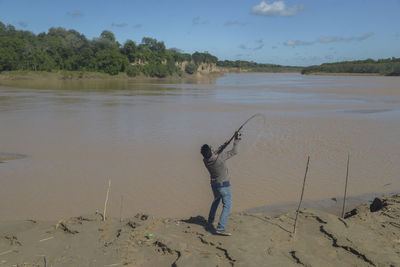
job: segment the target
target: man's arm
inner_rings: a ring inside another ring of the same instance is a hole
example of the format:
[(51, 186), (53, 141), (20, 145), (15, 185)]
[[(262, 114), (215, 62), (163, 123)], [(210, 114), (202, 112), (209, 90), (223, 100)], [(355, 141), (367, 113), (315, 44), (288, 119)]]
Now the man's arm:
[(234, 138), (233, 147), (230, 151), (222, 151), (218, 156), (220, 159), (225, 161), (226, 160), (237, 154), (238, 150), (237, 151), (237, 146), (239, 142), (240, 138), (240, 133), (237, 132)]

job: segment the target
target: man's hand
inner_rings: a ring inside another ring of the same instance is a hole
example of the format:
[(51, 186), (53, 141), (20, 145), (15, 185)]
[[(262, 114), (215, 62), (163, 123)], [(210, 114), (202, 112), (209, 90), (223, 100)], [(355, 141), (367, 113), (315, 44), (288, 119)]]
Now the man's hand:
[(241, 140), (241, 137), (242, 135), (240, 131), (236, 131), (235, 134), (234, 138), (236, 139), (234, 140)]

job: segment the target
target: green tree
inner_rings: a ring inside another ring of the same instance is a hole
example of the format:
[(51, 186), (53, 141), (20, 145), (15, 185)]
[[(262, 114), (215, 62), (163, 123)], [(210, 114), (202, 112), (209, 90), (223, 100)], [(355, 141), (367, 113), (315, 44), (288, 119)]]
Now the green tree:
[(129, 63), (127, 57), (114, 50), (103, 50), (96, 53), (97, 65), (97, 69), (100, 71), (113, 75), (115, 75), (125, 70), (125, 66)]
[(150, 50), (157, 53), (164, 54), (166, 49), (165, 50), (165, 46), (164, 42), (158, 42), (156, 39), (148, 37), (144, 37), (143, 39), (142, 37), (142, 44), (148, 47), (149, 47)]
[(190, 63), (186, 65), (185, 68), (185, 72), (189, 74), (194, 74), (197, 70), (197, 66), (195, 65), (196, 64)]
[(127, 40), (121, 50), (121, 53), (127, 56), (130, 62), (133, 62), (137, 60), (137, 47), (134, 41), (130, 40)]
[(139, 75), (140, 73), (140, 67), (138, 66), (133, 66), (129, 64), (128, 64), (125, 69), (126, 74), (130, 77), (135, 77)]
[(0, 71), (17, 69), (18, 66), (20, 62), (20, 56), (23, 52), (24, 45), (25, 45), (23, 41), (19, 39), (10, 37), (0, 37)]
[[(194, 62), (192, 55), (181, 52), (177, 49), (166, 49), (164, 42), (148, 37), (144, 37), (138, 46), (131, 40), (127, 40), (122, 47), (116, 40), (115, 36), (111, 31), (103, 30), (99, 37), (89, 40), (82, 34), (74, 30), (70, 30), (60, 27), (52, 27), (48, 31), (37, 34), (28, 31), (16, 30), (14, 26), (0, 22), (0, 71), (7, 70), (67, 70), (100, 71), (114, 75), (124, 70), (130, 77), (142, 74), (154, 77), (165, 77), (176, 73), (181, 74), (182, 70), (176, 66), (183, 62)], [(195, 52), (196, 63), (217, 63), (217, 58), (207, 53), (201, 53)], [(189, 65), (187, 72), (195, 73), (197, 66)], [(136, 62), (135, 66), (130, 65), (129, 62)]]
[(7, 33), (7, 29), (5, 24), (0, 21), (0, 36), (6, 35)]
[(101, 39), (104, 39), (114, 42), (116, 41), (115, 36), (111, 31), (104, 30), (104, 32), (103, 30), (100, 36)]

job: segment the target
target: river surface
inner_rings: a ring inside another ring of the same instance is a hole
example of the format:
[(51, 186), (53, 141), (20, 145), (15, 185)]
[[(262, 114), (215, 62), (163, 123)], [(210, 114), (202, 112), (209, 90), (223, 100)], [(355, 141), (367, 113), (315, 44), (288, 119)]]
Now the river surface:
[(305, 76), (298, 74), (229, 74), (214, 81), (201, 83), (138, 82), (126, 81), (20, 81), (0, 82), (0, 152), (4, 155), (27, 155), (27, 157), (2, 158), (0, 165), (0, 219), (59, 219), (103, 210), (109, 179), (111, 183), (107, 212), (112, 216), (129, 216), (142, 212), (162, 217), (207, 216), (212, 199), (208, 173), (203, 165), (200, 150), (201, 144), (208, 143), (216, 147), (230, 137), (238, 126), (254, 113), (263, 114), (245, 126), (238, 154), (227, 162), (233, 190), (233, 212), (262, 206), (299, 200), (308, 155), (310, 160), (304, 196), (306, 200), (328, 199), (343, 195), (346, 173), (347, 157), (350, 153), (349, 179), (347, 193), (353, 195), (375, 192), (388, 192), (400, 189), (400, 81), (399, 77)]

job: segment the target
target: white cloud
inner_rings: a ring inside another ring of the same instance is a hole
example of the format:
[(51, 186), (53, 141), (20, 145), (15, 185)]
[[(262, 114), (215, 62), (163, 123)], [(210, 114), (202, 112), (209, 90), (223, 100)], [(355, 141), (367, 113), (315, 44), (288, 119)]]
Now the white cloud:
[(259, 50), (263, 48), (264, 47), (264, 43), (262, 39), (254, 41), (256, 42), (257, 46), (252, 49), (254, 50)]
[(75, 18), (79, 17), (83, 17), (85, 15), (79, 10), (73, 10), (75, 11), (71, 11), (67, 12), (67, 15)]
[(343, 37), (322, 37), (318, 38), (316, 42), (323, 43), (341, 42), (342, 41), (346, 42), (351, 41), (362, 41), (372, 36), (373, 35), (372, 31), (367, 33), (360, 36), (348, 37), (347, 38)]
[(247, 46), (244, 44), (239, 45), (239, 48), (245, 50), (254, 50), (254, 51), (262, 49), (264, 47), (264, 43), (262, 39), (258, 39), (260, 40), (255, 40), (255, 46), (251, 47)]
[(315, 43), (316, 42), (310, 42), (298, 40), (288, 40), (284, 42), (284, 45), (287, 46), (291, 46), (293, 47), (298, 46), (302, 46), (311, 45)]
[(198, 15), (196, 18), (195, 16), (192, 20), (192, 24), (193, 26), (201, 24), (206, 24), (209, 22), (202, 20), (201, 19)]
[(192, 24), (195, 25), (199, 24), (200, 20), (200, 17), (196, 17), (192, 19)]
[(231, 26), (235, 25), (242, 26), (246, 26), (248, 23), (236, 21), (226, 21), (224, 24), (224, 26)]
[(112, 27), (116, 27), (120, 28), (128, 26), (128, 24), (126, 23), (112, 23), (111, 27), (112, 25)]
[(296, 47), (297, 46), (304, 46), (311, 45), (319, 43), (321, 44), (325, 44), (337, 42), (345, 42), (362, 41), (367, 39), (374, 35), (371, 31), (360, 36), (346, 37), (332, 36), (334, 37), (320, 37), (313, 41), (290, 40), (285, 41), (284, 44), (286, 46)]
[(316, 40), (320, 43), (329, 43), (341, 41), (344, 39), (340, 37), (321, 37)]
[(360, 41), (364, 40), (374, 35), (373, 34), (372, 32), (371, 32), (369, 32), (359, 37), (356, 37), (355, 40)]
[(289, 7), (287, 6), (286, 5), (284, 1), (277, 1), (273, 2), (270, 4), (264, 1), (261, 2), (261, 3), (257, 5), (252, 8), (252, 13), (257, 15), (264, 16), (294, 16), (300, 11), (304, 9), (304, 5), (302, 4)]

